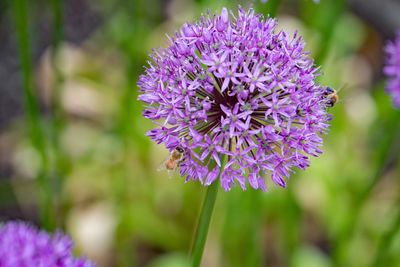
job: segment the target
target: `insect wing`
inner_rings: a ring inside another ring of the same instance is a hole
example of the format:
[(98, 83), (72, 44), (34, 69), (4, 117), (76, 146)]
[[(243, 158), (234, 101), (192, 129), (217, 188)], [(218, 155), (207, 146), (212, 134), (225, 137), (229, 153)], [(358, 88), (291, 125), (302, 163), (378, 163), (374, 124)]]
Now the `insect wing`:
[(167, 163), (169, 159), (168, 158), (166, 159), (157, 167), (157, 171), (159, 171), (159, 172), (167, 170)]

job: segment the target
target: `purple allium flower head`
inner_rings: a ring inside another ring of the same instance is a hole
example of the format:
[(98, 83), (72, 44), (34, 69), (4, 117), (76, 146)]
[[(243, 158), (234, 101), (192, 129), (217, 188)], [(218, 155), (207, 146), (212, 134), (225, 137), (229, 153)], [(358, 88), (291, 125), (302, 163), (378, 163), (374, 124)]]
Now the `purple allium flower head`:
[(157, 144), (163, 144), (171, 151), (179, 147), (185, 151), (185, 158), (179, 165), (180, 173), (187, 180), (198, 180), (205, 185), (209, 185), (217, 179), (221, 169), (220, 183), (226, 191), (236, 184), (245, 189), (248, 183), (252, 188), (266, 190), (266, 185), (262, 175), (268, 174), (277, 185), (284, 187), (286, 180), (295, 167), (303, 169), (309, 166), (309, 156), (318, 156), (321, 152), (320, 147), (322, 143), (321, 135), (327, 130), (330, 118), (326, 110), (326, 93), (325, 88), (315, 83), (318, 70), (304, 50), (304, 42), (296, 32), (292, 38), (286, 32), (276, 30), (276, 21), (255, 13), (253, 9), (246, 11), (240, 7), (237, 15), (223, 8), (220, 15), (205, 14), (198, 22), (185, 24), (170, 40), (169, 48), (155, 50), (145, 74), (140, 77), (138, 84), (142, 93), (138, 98), (147, 104), (144, 113), (145, 117), (155, 121), (157, 128), (147, 133)]
[(389, 41), (385, 47), (386, 57), (386, 63), (384, 69), (384, 73), (388, 78), (386, 87), (386, 91), (390, 94), (393, 100), (394, 106), (400, 109), (400, 29), (396, 35), (394, 42)]
[(0, 266), (3, 267), (84, 267), (95, 267), (95, 264), (83, 258), (74, 258), (72, 254), (73, 243), (67, 236), (57, 233), (52, 236), (45, 232), (38, 230), (32, 226), (22, 222), (9, 222), (3, 225), (0, 225)]

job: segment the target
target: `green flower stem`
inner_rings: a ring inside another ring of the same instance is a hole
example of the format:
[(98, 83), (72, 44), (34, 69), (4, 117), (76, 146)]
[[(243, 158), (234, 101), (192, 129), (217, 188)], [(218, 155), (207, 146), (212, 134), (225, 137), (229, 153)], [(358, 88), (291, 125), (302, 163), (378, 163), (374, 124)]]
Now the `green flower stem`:
[(209, 186), (208, 186), (205, 198), (203, 204), (197, 227), (193, 244), (191, 252), (191, 257), (192, 267), (196, 267), (200, 266), (208, 231), (218, 191), (219, 185), (219, 181), (223, 168), (222, 166), (217, 179)]
[(40, 117), (40, 112), (38, 100), (35, 93), (33, 78), (33, 66), (30, 48), (29, 28), (28, 30), (29, 20), (28, 14), (29, 6), (29, 1), (25, 0), (16, 0), (11, 2), (15, 24), (15, 26), (22, 76), (22, 85), (26, 118), (30, 138), (33, 146), (38, 153), (41, 164), (37, 177), (42, 224), (45, 229), (50, 230), (55, 228), (54, 219), (53, 195), (50, 182), (49, 158), (47, 152), (46, 136), (42, 128), (42, 121)]

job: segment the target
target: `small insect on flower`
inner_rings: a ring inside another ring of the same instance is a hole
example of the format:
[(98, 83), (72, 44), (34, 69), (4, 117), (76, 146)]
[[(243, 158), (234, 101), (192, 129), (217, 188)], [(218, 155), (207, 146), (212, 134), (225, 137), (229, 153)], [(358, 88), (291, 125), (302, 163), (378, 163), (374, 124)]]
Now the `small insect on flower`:
[(169, 158), (164, 161), (158, 169), (160, 171), (164, 170), (173, 171), (177, 170), (179, 168), (180, 164), (184, 159), (185, 153), (184, 149), (180, 147), (176, 147), (172, 152), (170, 152)]
[(326, 105), (328, 108), (333, 107), (338, 101), (339, 103), (339, 97), (336, 90), (330, 87), (326, 87), (324, 94), (325, 99), (327, 100)]

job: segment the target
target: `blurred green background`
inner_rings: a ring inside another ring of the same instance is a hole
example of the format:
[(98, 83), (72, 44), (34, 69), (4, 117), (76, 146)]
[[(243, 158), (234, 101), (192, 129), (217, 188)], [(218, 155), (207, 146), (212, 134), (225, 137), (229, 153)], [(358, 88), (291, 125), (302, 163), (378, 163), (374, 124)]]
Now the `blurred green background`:
[(72, 236), (77, 246), (77, 253), (86, 255), (96, 261), (100, 267), (117, 266), (181, 267), (185, 266), (205, 188), (198, 183), (184, 183), (183, 178), (155, 170), (168, 154), (167, 150), (151, 142), (144, 134), (152, 128), (152, 124), (141, 116), (142, 104), (137, 101), (138, 90), (136, 83), (151, 50), (167, 44), (166, 34), (172, 35), (184, 22), (195, 20), (209, 9), (218, 13), (224, 5), (236, 11), (238, 3), (247, 8), (251, 3), (257, 12), (278, 18), (279, 27), (291, 32), (297, 29), (303, 36), (312, 55), (321, 67), (320, 82), (338, 89), (341, 101), (331, 110), (334, 117), (330, 131), (324, 138), (324, 153), (305, 171), (298, 171), (291, 177), (286, 190), (270, 184), (267, 193), (236, 188), (228, 192), (219, 192), (203, 259), (203, 266), (290, 266), (294, 267), (367, 266), (400, 266), (400, 113), (392, 107), (390, 99), (384, 92), (384, 82), (381, 71), (384, 58), (383, 43), (393, 35), (399, 19), (394, 14), (400, 14), (400, 1), (368, 1), (322, 0), (317, 4), (310, 0), (270, 0), (264, 4), (259, 1), (109, 0), (0, 0), (0, 221), (19, 219), (30, 221), (50, 231), (60, 228)]

